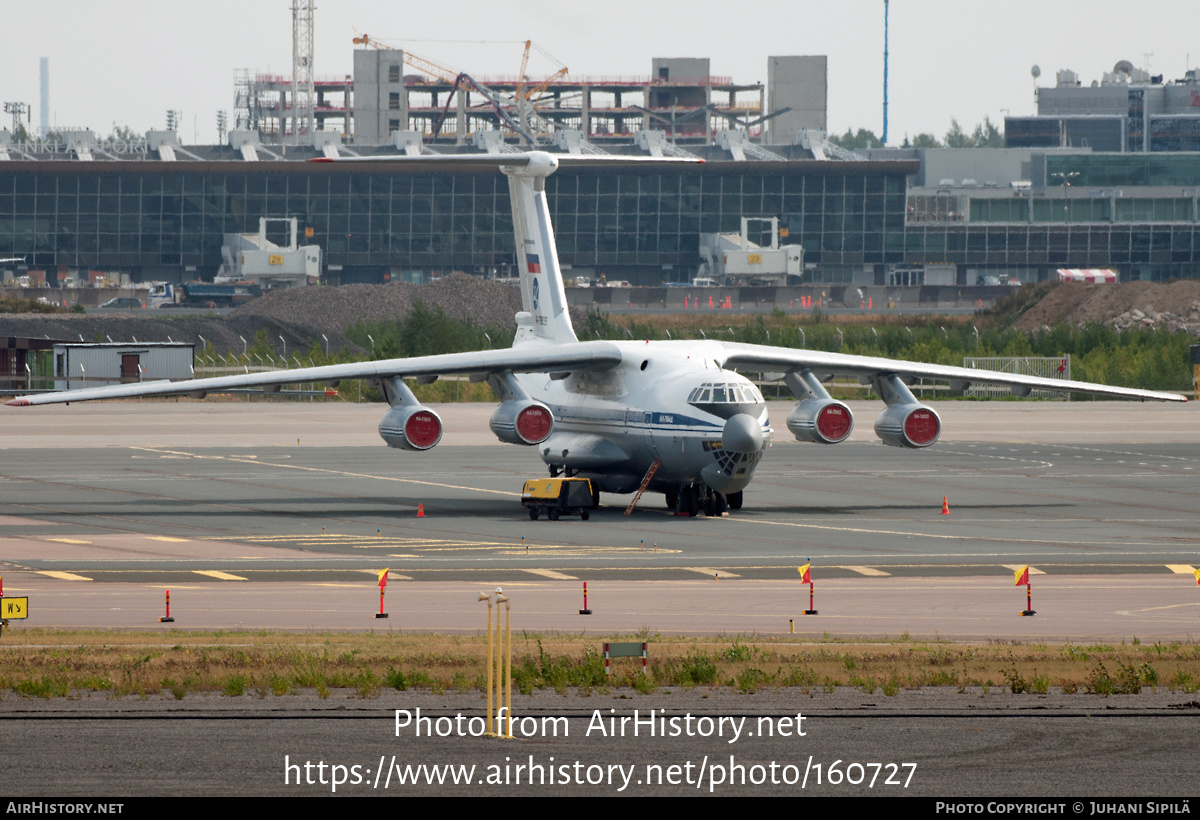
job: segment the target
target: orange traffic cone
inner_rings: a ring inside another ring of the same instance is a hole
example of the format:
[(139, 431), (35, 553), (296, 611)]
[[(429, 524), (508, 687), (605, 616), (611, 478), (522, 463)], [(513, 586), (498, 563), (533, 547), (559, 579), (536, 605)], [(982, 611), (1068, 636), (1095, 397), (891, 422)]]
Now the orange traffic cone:
[(941, 513), (943, 515), (950, 515), (947, 498), (948, 497), (944, 496), (943, 501), (943, 505)]
[(423, 507), (423, 503), (419, 503), (418, 506), (417, 518), (425, 517), (425, 515)]

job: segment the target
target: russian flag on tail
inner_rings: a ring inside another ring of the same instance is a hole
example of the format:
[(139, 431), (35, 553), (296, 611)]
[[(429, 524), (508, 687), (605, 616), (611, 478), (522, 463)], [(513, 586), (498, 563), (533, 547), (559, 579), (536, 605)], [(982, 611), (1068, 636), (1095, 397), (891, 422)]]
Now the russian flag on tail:
[(542, 273), (539, 256), (537, 254), (527, 253), (527, 265), (529, 273)]

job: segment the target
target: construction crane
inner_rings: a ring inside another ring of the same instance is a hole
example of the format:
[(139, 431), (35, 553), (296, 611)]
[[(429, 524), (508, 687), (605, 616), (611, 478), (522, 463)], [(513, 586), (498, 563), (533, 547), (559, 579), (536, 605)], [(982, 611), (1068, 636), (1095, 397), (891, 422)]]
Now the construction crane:
[(393, 50), (402, 52), (404, 62), (412, 67), (434, 76), (446, 83), (453, 84), (458, 76), (458, 72), (439, 65), (429, 60), (404, 49), (400, 49), (392, 45), (365, 35), (353, 38), (353, 43), (380, 50)]
[[(525, 89), (526, 72), (531, 48), (534, 47), (531, 40), (526, 40), (515, 88), (515, 98), (517, 117), (524, 131), (541, 134), (548, 134), (553, 128), (553, 124), (536, 112), (536, 98), (541, 94), (556, 80), (569, 74), (568, 68), (560, 64), (560, 68), (531, 89)], [(543, 50), (539, 48), (540, 52), (555, 62), (558, 62)]]

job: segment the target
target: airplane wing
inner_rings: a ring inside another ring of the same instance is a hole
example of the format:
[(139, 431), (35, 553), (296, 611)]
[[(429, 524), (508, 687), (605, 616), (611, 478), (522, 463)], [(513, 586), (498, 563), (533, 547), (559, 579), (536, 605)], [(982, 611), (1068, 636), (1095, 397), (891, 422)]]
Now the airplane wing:
[(1117, 398), (1185, 402), (1185, 397), (1172, 393), (1110, 386), (1092, 383), (1015, 374), (953, 366), (930, 364), (875, 357), (737, 343), (720, 343), (726, 352), (725, 367), (778, 372), (810, 371), (819, 377), (829, 375), (857, 377), (865, 383), (874, 377), (894, 375), (906, 382), (920, 378), (945, 380), (955, 389), (964, 390), (974, 384), (1006, 386), (1016, 395), (1027, 395), (1031, 389), (1079, 393)]
[(208, 393), (249, 387), (278, 388), (286, 384), (313, 382), (331, 384), (354, 379), (382, 380), (397, 377), (434, 377), (442, 375), (462, 375), (481, 377), (510, 371), (514, 373), (561, 372), (608, 369), (620, 363), (621, 355), (616, 346), (606, 342), (597, 341), (550, 345), (531, 344), (502, 349), (333, 365), (179, 381), (158, 381), (87, 388), (15, 398), (6, 403), (13, 406), (26, 406), (106, 399), (176, 395), (204, 396)]

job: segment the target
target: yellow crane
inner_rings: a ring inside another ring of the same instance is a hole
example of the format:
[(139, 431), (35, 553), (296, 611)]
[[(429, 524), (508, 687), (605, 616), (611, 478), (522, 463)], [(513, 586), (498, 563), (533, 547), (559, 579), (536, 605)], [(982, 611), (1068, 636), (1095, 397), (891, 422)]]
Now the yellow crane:
[(400, 49), (390, 44), (371, 37), (365, 34), (353, 38), (353, 43), (380, 50), (397, 50), (403, 54), (403, 61), (412, 67), (434, 76), (446, 83), (453, 84), (458, 76), (458, 72), (439, 65), (406, 49)]

